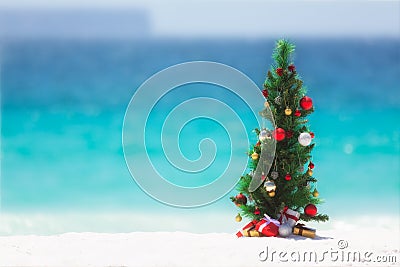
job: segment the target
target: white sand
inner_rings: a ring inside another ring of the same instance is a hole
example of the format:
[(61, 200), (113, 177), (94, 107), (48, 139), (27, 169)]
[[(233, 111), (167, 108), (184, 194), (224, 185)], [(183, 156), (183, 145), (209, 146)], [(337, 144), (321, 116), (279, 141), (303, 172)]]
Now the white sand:
[[(20, 236), (6, 236), (0, 237), (0, 266), (187, 266), (272, 266), (286, 266), (290, 265), (305, 266), (400, 266), (398, 231), (391, 229), (364, 227), (344, 227), (344, 230), (331, 230), (317, 231), (318, 238), (312, 239), (292, 235), (288, 238), (238, 238), (233, 234), (220, 233), (196, 234), (181, 232), (142, 232), (119, 234), (82, 233), (68, 233), (59, 235), (45, 236), (24, 235)], [(299, 259), (303, 257), (304, 252), (317, 256), (320, 261), (325, 254), (325, 259), (321, 262)], [(391, 257), (392, 263), (383, 263), (373, 262), (377, 256)], [(270, 255), (266, 261), (260, 261), (259, 254), (268, 247)], [(346, 240), (348, 248), (338, 249), (339, 240)], [(361, 259), (351, 257), (350, 261), (345, 260), (349, 251), (352, 255), (360, 253)], [(272, 251), (276, 251), (272, 264), (271, 257)], [(345, 257), (343, 262), (341, 252), (345, 252)], [(369, 258), (370, 262), (362, 261)], [(369, 256), (365, 259), (365, 252)]]

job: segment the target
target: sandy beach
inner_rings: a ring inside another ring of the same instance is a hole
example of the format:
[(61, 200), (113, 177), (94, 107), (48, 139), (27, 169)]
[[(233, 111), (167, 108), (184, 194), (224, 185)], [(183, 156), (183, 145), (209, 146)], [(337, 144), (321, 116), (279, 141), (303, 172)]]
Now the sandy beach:
[(368, 227), (356, 227), (348, 228), (343, 231), (336, 229), (317, 231), (317, 237), (312, 239), (294, 235), (287, 238), (264, 237), (258, 238), (237, 238), (234, 233), (220, 233), (198, 234), (183, 232), (141, 232), (113, 234), (101, 233), (68, 233), (57, 235), (44, 236), (28, 235), (0, 237), (0, 266), (187, 266), (285, 266), (289, 264), (297, 266), (399, 266), (399, 239), (398, 230)]

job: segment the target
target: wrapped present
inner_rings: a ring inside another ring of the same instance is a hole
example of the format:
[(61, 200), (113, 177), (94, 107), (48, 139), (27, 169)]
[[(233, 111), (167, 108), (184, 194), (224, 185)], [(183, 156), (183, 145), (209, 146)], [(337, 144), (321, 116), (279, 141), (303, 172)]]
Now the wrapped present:
[(279, 221), (272, 219), (267, 215), (265, 213), (265, 217), (256, 224), (255, 229), (260, 232), (266, 236), (275, 236), (275, 238), (278, 234), (279, 227), (280, 225)]
[(300, 213), (290, 209), (286, 206), (285, 206), (280, 215), (278, 218), (278, 220), (281, 224), (285, 222), (293, 228), (299, 219), (300, 217)]
[(305, 227), (305, 225), (303, 224), (296, 224), (293, 229), (293, 233), (296, 235), (300, 235), (305, 237), (314, 238), (316, 235), (316, 230), (311, 228)]
[(250, 228), (252, 229), (244, 229), (243, 231), (243, 235), (246, 237), (263, 237), (264, 235), (256, 230), (255, 228)]
[(253, 220), (246, 225), (239, 231), (236, 234), (237, 237), (244, 237), (242, 236), (249, 237), (259, 237), (263, 236), (262, 233), (258, 232), (255, 228), (256, 225), (258, 221), (257, 220)]

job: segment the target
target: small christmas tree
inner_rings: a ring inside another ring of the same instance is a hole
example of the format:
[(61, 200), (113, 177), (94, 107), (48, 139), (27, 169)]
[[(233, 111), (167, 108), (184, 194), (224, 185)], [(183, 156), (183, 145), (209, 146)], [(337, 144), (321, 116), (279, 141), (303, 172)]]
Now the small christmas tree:
[[(259, 220), (266, 214), (272, 218), (278, 218), (282, 211), (287, 208), (300, 213), (300, 219), (304, 221), (326, 221), (330, 218), (324, 214), (318, 214), (315, 205), (321, 202), (316, 186), (316, 180), (313, 175), (314, 164), (312, 161), (311, 152), (315, 145), (312, 141), (314, 134), (310, 131), (306, 117), (314, 111), (311, 98), (305, 95), (306, 91), (293, 63), (292, 58), (295, 46), (286, 40), (278, 40), (273, 55), (274, 63), (268, 72), (262, 93), (266, 99), (266, 109), (260, 113), (266, 120), (275, 121), (276, 129), (254, 129), (259, 141), (247, 152), (250, 158), (249, 165), (250, 173), (243, 175), (238, 183), (237, 190), (241, 193), (230, 199), (240, 208), (240, 214), (253, 220)], [(275, 148), (275, 157), (260, 159), (261, 150)], [(265, 171), (259, 168), (260, 160), (264, 160), (265, 166), (272, 166)], [(260, 176), (260, 184), (254, 185), (256, 175)]]

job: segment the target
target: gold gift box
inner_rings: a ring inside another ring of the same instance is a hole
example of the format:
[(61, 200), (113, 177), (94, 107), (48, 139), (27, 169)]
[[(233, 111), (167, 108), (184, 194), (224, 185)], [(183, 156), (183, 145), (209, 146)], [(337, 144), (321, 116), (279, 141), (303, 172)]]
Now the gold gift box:
[(260, 232), (256, 231), (254, 226), (244, 229), (243, 230), (243, 235), (246, 237), (263, 237), (264, 235)]
[(314, 229), (306, 227), (302, 224), (297, 224), (293, 229), (293, 234), (298, 235), (305, 236), (303, 237), (315, 238), (316, 234), (316, 229)]

